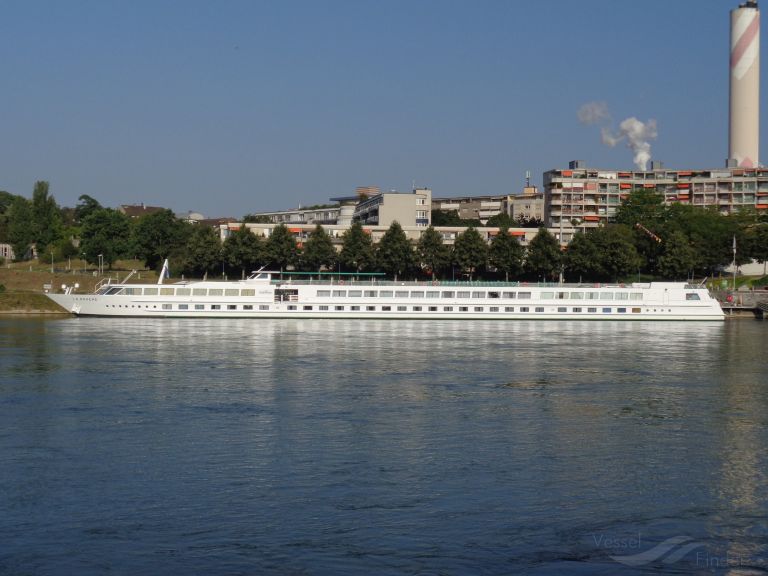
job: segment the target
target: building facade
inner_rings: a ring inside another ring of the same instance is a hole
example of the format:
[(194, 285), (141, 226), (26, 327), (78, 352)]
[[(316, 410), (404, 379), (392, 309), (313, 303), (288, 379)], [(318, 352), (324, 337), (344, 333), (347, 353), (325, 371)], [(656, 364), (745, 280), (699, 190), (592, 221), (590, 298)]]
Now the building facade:
[[(221, 225), (219, 229), (221, 241), (223, 241), (244, 226), (254, 234), (268, 238), (279, 224), (271, 223), (230, 223)], [(300, 247), (308, 239), (309, 235), (315, 228), (316, 224), (294, 224), (286, 226)], [(350, 226), (335, 225), (322, 225), (323, 229), (331, 238), (337, 250), (341, 250), (344, 234)], [(467, 227), (449, 226), (433, 227), (442, 237), (445, 245), (452, 245), (459, 234), (467, 230)], [(526, 246), (539, 231), (534, 228), (514, 228), (507, 230), (509, 234), (517, 238), (521, 245)], [(387, 231), (390, 226), (370, 225), (363, 225), (363, 230), (370, 235), (374, 244), (378, 243)], [(414, 243), (418, 242), (425, 230), (425, 226), (401, 226), (407, 238)], [(489, 243), (499, 232), (497, 227), (479, 227), (474, 229)]]
[(478, 220), (483, 224), (487, 223), (488, 219), (502, 213), (511, 215), (511, 203), (514, 196), (506, 195), (486, 195), (484, 196), (470, 196), (446, 198), (433, 198), (431, 205), (431, 210), (452, 211), (456, 211), (461, 219), (466, 220)]
[(662, 195), (666, 204), (678, 203), (704, 207), (715, 206), (721, 214), (732, 214), (746, 207), (762, 211), (768, 210), (768, 168), (728, 168), (697, 170), (666, 170), (661, 163), (653, 162), (650, 171), (624, 171), (587, 168), (582, 161), (572, 161), (567, 169), (555, 169), (544, 173), (545, 222), (553, 229), (575, 228), (580, 229), (595, 227), (610, 220), (623, 200), (636, 188), (651, 190)]
[(510, 210), (509, 214), (514, 220), (519, 221), (523, 219), (528, 220), (537, 220), (543, 223), (546, 222), (545, 217), (545, 205), (544, 194), (538, 190), (535, 186), (525, 186), (523, 194), (510, 197)]
[(250, 215), (260, 217), (276, 224), (315, 224), (329, 225), (338, 224), (347, 225), (351, 224), (354, 211), (358, 200), (357, 196), (330, 198), (334, 204), (330, 205), (316, 206), (286, 210), (255, 212)]
[(431, 190), (426, 188), (418, 188), (409, 193), (386, 192), (376, 194), (367, 198), (362, 198), (355, 208), (352, 220), (365, 225), (388, 228), (392, 222), (397, 221), (402, 227), (428, 227), (431, 223), (431, 207), (432, 203)]
[(8, 243), (0, 243), (0, 257), (8, 262), (9, 262), (15, 259), (15, 256), (12, 245)]
[(265, 218), (277, 224), (331, 224), (337, 223), (340, 215), (340, 206), (330, 206), (314, 207), (303, 209), (299, 207), (295, 209), (277, 211), (252, 213), (251, 215)]

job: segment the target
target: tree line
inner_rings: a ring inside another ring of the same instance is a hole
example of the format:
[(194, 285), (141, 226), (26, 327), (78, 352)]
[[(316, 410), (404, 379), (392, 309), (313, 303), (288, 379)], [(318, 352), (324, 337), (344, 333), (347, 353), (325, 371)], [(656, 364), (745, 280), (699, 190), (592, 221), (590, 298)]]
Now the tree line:
[(666, 206), (661, 195), (642, 189), (635, 190), (623, 201), (611, 223), (576, 234), (564, 250), (548, 229), (541, 227), (525, 247), (508, 231), (506, 219), (499, 218), (499, 231), (488, 243), (471, 224), (456, 236), (452, 245), (446, 244), (441, 233), (432, 227), (426, 228), (417, 242), (410, 242), (399, 223), (393, 223), (377, 244), (358, 222), (345, 231), (338, 252), (330, 235), (319, 225), (300, 243), (284, 225), (277, 225), (267, 238), (253, 234), (244, 224), (221, 243), (216, 229), (180, 220), (169, 210), (152, 213), (135, 220), (116, 210), (107, 208), (88, 195), (81, 196), (75, 208), (58, 208), (46, 182), (37, 182), (31, 200), (0, 191), (0, 242), (10, 242), (21, 259), (35, 243), (41, 261), (60, 261), (76, 255), (95, 265), (101, 258), (108, 269), (119, 259), (138, 258), (150, 269), (159, 269), (165, 257), (170, 259), (172, 274), (196, 277), (214, 274), (241, 276), (266, 265), (269, 269), (314, 271), (383, 272), (395, 278), (465, 278), (555, 280), (562, 275), (570, 281), (615, 281), (641, 274), (668, 279), (683, 279), (696, 275), (712, 275), (732, 261), (732, 238), (737, 238), (737, 263), (768, 260), (768, 221), (752, 209), (725, 217), (714, 210), (677, 204)]

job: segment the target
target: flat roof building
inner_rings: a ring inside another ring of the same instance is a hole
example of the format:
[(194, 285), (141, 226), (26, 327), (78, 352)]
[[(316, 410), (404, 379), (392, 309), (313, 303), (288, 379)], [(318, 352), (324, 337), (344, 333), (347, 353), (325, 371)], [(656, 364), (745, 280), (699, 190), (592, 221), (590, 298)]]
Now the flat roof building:
[(511, 215), (510, 207), (512, 195), (481, 195), (479, 196), (472, 196), (452, 197), (448, 198), (442, 197), (433, 199), (431, 205), (431, 210), (452, 211), (456, 211), (461, 219), (466, 220), (478, 220), (483, 224), (487, 223), (488, 219), (499, 214), (503, 213)]
[(397, 221), (402, 227), (428, 227), (431, 222), (431, 190), (426, 188), (418, 188), (409, 193), (388, 192), (375, 194), (360, 201), (355, 208), (352, 220), (365, 225), (389, 227), (392, 222)]
[(612, 218), (621, 202), (636, 188), (651, 190), (663, 196), (665, 204), (678, 203), (704, 207), (715, 206), (721, 214), (732, 214), (747, 206), (763, 212), (768, 210), (768, 168), (726, 168), (695, 170), (673, 170), (664, 168), (661, 162), (653, 162), (650, 170), (612, 170), (589, 168), (581, 161), (572, 161), (567, 169), (554, 169), (544, 173), (545, 223), (552, 228), (571, 227), (582, 229), (596, 227)]
[[(229, 223), (220, 225), (219, 233), (222, 241), (244, 226), (254, 234), (268, 238), (279, 224), (271, 223)], [(308, 238), (310, 233), (314, 230), (316, 225), (308, 224), (294, 224), (287, 226), (289, 231), (293, 236), (300, 247)], [(452, 245), (459, 234), (467, 230), (467, 227), (455, 226), (439, 226), (434, 228), (442, 237), (445, 244)], [(331, 238), (337, 250), (341, 249), (344, 234), (350, 226), (336, 225), (321, 225)], [(518, 239), (523, 246), (527, 245), (539, 231), (535, 228), (509, 228), (508, 233)], [(389, 229), (389, 225), (363, 225), (363, 230), (370, 235), (373, 242), (377, 244)], [(426, 230), (426, 226), (414, 225), (401, 225), (407, 238), (415, 244)], [(489, 243), (499, 232), (499, 228), (493, 227), (479, 227), (474, 229)]]
[(509, 214), (515, 221), (528, 220), (537, 220), (545, 224), (545, 205), (544, 194), (538, 190), (536, 186), (526, 186), (521, 195), (515, 195), (510, 197), (510, 210)]

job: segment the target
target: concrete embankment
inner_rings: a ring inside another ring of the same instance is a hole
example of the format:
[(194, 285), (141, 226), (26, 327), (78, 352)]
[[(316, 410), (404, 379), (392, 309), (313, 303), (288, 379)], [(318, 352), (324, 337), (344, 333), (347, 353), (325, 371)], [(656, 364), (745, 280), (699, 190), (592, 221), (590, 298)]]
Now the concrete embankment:
[(738, 290), (734, 292), (718, 291), (713, 293), (713, 296), (719, 300), (723, 309), (726, 314), (735, 316), (764, 317), (764, 312), (760, 309), (761, 305), (768, 304), (768, 290), (756, 290), (742, 291)]

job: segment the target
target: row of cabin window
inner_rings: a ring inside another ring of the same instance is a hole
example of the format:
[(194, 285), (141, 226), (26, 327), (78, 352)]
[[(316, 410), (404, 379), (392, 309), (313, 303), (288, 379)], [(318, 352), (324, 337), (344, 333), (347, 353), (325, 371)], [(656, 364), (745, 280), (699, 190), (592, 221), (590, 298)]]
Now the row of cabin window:
[[(367, 290), (317, 290), (316, 294), (318, 298), (332, 297), (401, 298), (441, 298), (445, 299), (464, 298), (483, 299), (487, 298), (494, 299), (498, 298), (509, 299), (532, 299), (532, 293), (528, 291), (515, 292), (455, 291), (415, 291)], [(590, 300), (624, 300), (641, 301), (644, 293), (614, 292), (541, 292), (538, 297), (543, 300), (559, 299)]]
[[(394, 309), (399, 312), (408, 312), (408, 307), (403, 305), (395, 306), (389, 306), (385, 305), (380, 307), (380, 311), (384, 312), (388, 312)], [(359, 306), (353, 305), (348, 307), (350, 311), (368, 311), (372, 312), (377, 311), (377, 307), (372, 305), (366, 306)], [(455, 307), (460, 312), (470, 312), (470, 307), (461, 306), (457, 307), (451, 306), (442, 306), (442, 312), (453, 312)], [(327, 305), (321, 305), (316, 308), (320, 311), (331, 311), (331, 306)], [(579, 307), (574, 307), (570, 309), (572, 313), (583, 313), (585, 308)], [(410, 311), (417, 312), (424, 311), (425, 307), (419, 306), (412, 306)], [(426, 306), (427, 312), (437, 312), (440, 307), (436, 306)], [(480, 306), (472, 307), (472, 312), (485, 312), (485, 307)], [(346, 307), (342, 305), (337, 305), (332, 307), (333, 311), (345, 311)], [(598, 313), (598, 307), (590, 307), (586, 308), (586, 313)], [(613, 309), (609, 307), (603, 307), (600, 311), (605, 314), (613, 313)], [(305, 305), (301, 307), (303, 311), (310, 311), (314, 310), (314, 305)], [(521, 306), (517, 310), (522, 313), (530, 312), (530, 307)], [(624, 307), (619, 307), (615, 309), (616, 313), (627, 313), (628, 309)], [(511, 313), (516, 311), (515, 307), (503, 307), (504, 312)], [(567, 307), (557, 307), (557, 313), (568, 313)], [(500, 312), (502, 307), (489, 307), (488, 312)], [(535, 307), (535, 312), (541, 313), (545, 312), (545, 307)], [(631, 308), (631, 313), (641, 313), (641, 308)], [(294, 305), (289, 305), (287, 310), (298, 310), (298, 306)]]
[[(218, 305), (220, 304), (209, 305), (208, 309), (213, 311), (225, 309), (229, 311), (235, 311), (239, 309), (246, 311), (251, 311), (255, 309), (254, 305), (243, 305), (240, 309), (237, 304)], [(182, 311), (192, 310), (199, 311), (206, 310), (205, 304), (198, 304), (191, 305), (185, 304), (178, 304), (176, 309)], [(359, 311), (363, 310), (373, 312), (377, 310), (376, 306), (371, 305), (363, 307), (354, 305), (349, 307), (349, 311)], [(584, 307), (571, 307), (571, 313), (584, 313)], [(399, 312), (407, 312), (409, 307), (400, 305), (393, 307)], [(614, 312), (611, 307), (601, 307), (601, 313), (608, 314)], [(454, 312), (454, 306), (442, 306), (442, 312)], [(270, 310), (270, 305), (258, 305), (258, 311), (266, 311)], [(516, 311), (515, 307), (507, 306), (503, 308), (505, 313), (511, 313)], [(520, 306), (517, 311), (521, 313), (530, 312), (530, 307)], [(587, 313), (598, 313), (598, 307), (589, 307), (585, 309)], [(330, 311), (331, 307), (327, 305), (319, 305), (318, 311)], [(627, 307), (617, 307), (615, 313), (628, 313)], [(460, 312), (469, 312), (470, 307), (460, 306), (455, 308)], [(423, 311), (423, 306), (412, 306), (410, 311), (419, 312)], [(173, 304), (162, 304), (162, 310), (173, 310)], [(393, 306), (381, 306), (382, 313), (392, 311)], [(438, 312), (438, 306), (427, 306), (427, 312)], [(489, 313), (500, 312), (502, 307), (489, 307)], [(341, 305), (335, 305), (333, 311), (345, 311), (346, 307)], [(308, 311), (315, 310), (313, 305), (304, 305), (301, 310)], [(481, 306), (475, 306), (472, 312), (484, 312), (485, 308)], [(557, 307), (557, 313), (568, 313), (567, 307)], [(535, 313), (545, 313), (545, 307), (535, 307)], [(641, 313), (641, 308), (631, 308), (631, 313)], [(288, 310), (299, 310), (297, 305), (289, 305)], [(114, 305), (113, 307), (123, 307), (123, 305)]]
[[(317, 298), (328, 297), (405, 298), (436, 298), (451, 299), (455, 298), (492, 299), (500, 298), (507, 299), (532, 299), (532, 293), (528, 291), (511, 292), (483, 291), (416, 291), (366, 290), (317, 290)], [(154, 288), (142, 288), (125, 287), (110, 289), (109, 294), (156, 296), (194, 296), (255, 297), (255, 289), (181, 288), (166, 287)], [(561, 300), (565, 299), (578, 300), (620, 300), (643, 301), (643, 292), (578, 292), (552, 291), (539, 293), (539, 298), (543, 300)]]
[[(222, 305), (218, 304), (209, 305), (209, 310), (221, 310), (223, 309), (232, 311), (240, 309), (246, 311), (251, 311), (255, 309), (262, 311), (268, 311), (271, 307), (268, 305), (260, 305), (256, 306), (252, 305), (242, 305), (239, 309), (237, 304), (232, 304)], [(192, 305), (184, 304), (178, 304), (176, 310), (194, 310), (199, 311), (207, 309), (205, 304), (196, 304)], [(172, 304), (163, 304), (162, 309), (167, 310), (171, 310), (173, 306)]]
[(252, 297), (256, 295), (255, 289), (223, 289), (213, 288), (209, 289), (203, 288), (184, 288), (162, 287), (156, 288), (125, 287), (121, 288), (113, 288), (107, 292), (108, 295), (117, 294), (123, 295), (166, 296), (220, 296), (235, 297), (239, 296)]

